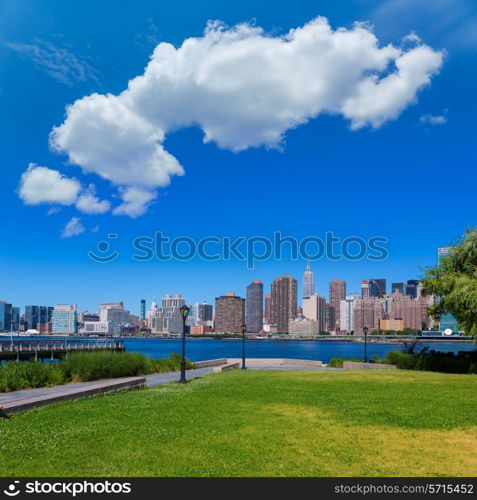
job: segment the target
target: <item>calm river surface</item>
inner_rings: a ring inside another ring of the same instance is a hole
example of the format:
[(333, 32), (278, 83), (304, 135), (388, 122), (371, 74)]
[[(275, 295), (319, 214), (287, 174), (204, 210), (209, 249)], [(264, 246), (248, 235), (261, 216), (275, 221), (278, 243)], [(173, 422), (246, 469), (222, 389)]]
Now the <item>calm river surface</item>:
[[(337, 340), (333, 341), (322, 340), (318, 341), (278, 340), (247, 340), (246, 345), (246, 356), (253, 358), (291, 358), (317, 360), (327, 363), (332, 357), (351, 358), (363, 358), (364, 352), (364, 343)], [(241, 357), (242, 349), (242, 340), (195, 339), (187, 337), (186, 342), (186, 355), (191, 361), (196, 361), (219, 358), (234, 358)], [(125, 343), (127, 352), (138, 352), (154, 358), (167, 357), (173, 352), (181, 353), (181, 339), (135, 338), (121, 338)], [(430, 349), (446, 352), (455, 352), (476, 349), (476, 345), (471, 342), (447, 341), (437, 341), (431, 342), (423, 340), (419, 342), (418, 349), (428, 345)], [(384, 344), (376, 344), (368, 343), (368, 354), (370, 358), (375, 354), (382, 358), (389, 350), (402, 350), (402, 345), (390, 343)], [(44, 339), (61, 341), (62, 337), (15, 337), (15, 342)], [(94, 340), (101, 340), (96, 338), (69, 337), (68, 341), (73, 343), (75, 339)], [(0, 337), (1, 342), (9, 341), (8, 337)]]
[[(333, 357), (349, 357), (363, 358), (364, 343), (360, 343), (341, 341), (306, 341), (250, 340), (246, 342), (246, 356), (253, 358), (291, 358), (315, 360), (320, 360), (326, 363)], [(193, 361), (197, 361), (209, 359), (241, 357), (242, 349), (242, 340), (231, 340), (197, 339), (186, 338), (186, 356)], [(182, 342), (178, 339), (125, 339), (126, 348), (128, 352), (140, 352), (151, 357), (168, 357), (171, 352), (180, 352)], [(469, 342), (423, 342), (418, 347), (429, 345), (431, 349), (447, 352), (476, 349), (476, 345)], [(382, 357), (390, 350), (401, 350), (402, 346), (398, 344), (368, 344), (368, 356), (372, 357), (375, 353)]]

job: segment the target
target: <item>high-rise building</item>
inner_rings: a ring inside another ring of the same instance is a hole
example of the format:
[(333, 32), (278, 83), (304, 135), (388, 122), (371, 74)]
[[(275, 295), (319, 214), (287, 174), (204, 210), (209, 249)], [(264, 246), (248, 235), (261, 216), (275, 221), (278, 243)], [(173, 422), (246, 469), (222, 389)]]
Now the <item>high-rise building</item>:
[(370, 295), (369, 284), (366, 280), (362, 280), (361, 287), (361, 297), (364, 298), (368, 298)]
[(264, 323), (266, 324), (270, 324), (271, 322), (271, 294), (266, 294), (265, 296), (265, 300), (264, 319)]
[(0, 331), (5, 332), (11, 331), (12, 323), (12, 304), (7, 303), (3, 301), (0, 301)]
[(325, 318), (326, 330), (335, 330), (336, 326), (336, 313), (335, 308), (328, 303), (326, 303), (325, 308)]
[(405, 295), (405, 284), (402, 282), (398, 282), (396, 283), (392, 283), (391, 290), (391, 294), (395, 292), (397, 290), (400, 294)]
[(379, 330), (379, 320), (383, 318), (385, 313), (384, 310), (384, 299), (380, 299), (375, 297), (363, 297), (365, 298), (360, 298), (354, 301), (353, 316), (353, 330), (357, 333), (362, 334), (364, 326), (368, 327), (369, 331), (375, 330)]
[(340, 326), (341, 330), (344, 330), (349, 332), (353, 330), (354, 326), (354, 312), (355, 300), (359, 299), (359, 295), (355, 294), (347, 295), (345, 300), (341, 301), (340, 308)]
[(315, 292), (314, 274), (311, 268), (310, 260), (308, 260), (306, 269), (303, 276), (303, 298), (307, 298), (312, 296)]
[(256, 333), (260, 332), (263, 327), (263, 283), (259, 280), (255, 280), (246, 287), (246, 300), (245, 305), (246, 309), (245, 316), (245, 323), (247, 328), (247, 332)]
[(408, 280), (406, 285), (405, 286), (405, 295), (409, 296), (413, 298), (417, 298), (417, 287), (419, 282), (416, 280)]
[(327, 330), (326, 317), (326, 299), (317, 293), (313, 293), (310, 297), (303, 299), (303, 316), (308, 319), (316, 321), (318, 329), (318, 333), (322, 332)]
[(318, 323), (316, 320), (306, 318), (302, 316), (294, 319), (290, 319), (289, 324), (289, 334), (302, 336), (319, 335), (320, 331)]
[(149, 324), (152, 333), (172, 334), (175, 335), (181, 334), (183, 330), (183, 323), (182, 316), (179, 309), (185, 304), (185, 300), (178, 294), (173, 297), (170, 295), (166, 295), (161, 302), (161, 306), (157, 306), (155, 299), (153, 299), (148, 317)]
[(140, 304), (140, 320), (143, 321), (146, 319), (146, 303), (145, 299), (141, 299)]
[(241, 333), (243, 324), (245, 323), (245, 300), (232, 292), (228, 292), (226, 295), (215, 298), (215, 315), (214, 328), (216, 333)]
[(14, 331), (18, 331), (20, 327), (20, 308), (18, 307), (12, 307), (12, 308), (11, 329)]
[(68, 305), (58, 304), (54, 306), (53, 311), (51, 317), (52, 329), (51, 327), (52, 333), (74, 334), (77, 333), (77, 305)]
[(25, 326), (25, 330), (34, 329), (38, 329), (38, 323), (45, 324), (51, 321), (51, 315), (54, 307), (30, 305), (26, 305), (25, 308), (24, 322)]
[(369, 296), (383, 298), (386, 294), (386, 279), (370, 279), (369, 281), (368, 279), (369, 289)]
[(275, 325), (277, 333), (288, 333), (289, 320), (297, 317), (297, 280), (286, 273), (284, 276), (277, 277), (271, 284), (271, 324)]
[(425, 319), (422, 315), (422, 306), (420, 300), (407, 296), (403, 296), (399, 294), (395, 294), (391, 306), (391, 319), (403, 319), (403, 328), (410, 328), (418, 330), (422, 329)]
[(335, 278), (330, 282), (329, 287), (329, 301), (330, 305), (334, 310), (334, 316), (335, 324), (330, 326), (332, 330), (340, 328), (340, 304), (342, 300), (345, 300), (346, 296), (346, 282)]
[(189, 325), (200, 326), (204, 326), (213, 327), (213, 305), (206, 302), (202, 303), (197, 303), (193, 305), (191, 313), (189, 320)]
[(111, 303), (104, 303), (100, 304), (99, 318), (100, 322), (105, 322), (112, 321), (116, 324), (127, 324), (131, 322), (130, 317), (130, 312), (127, 310), (125, 310), (123, 302), (113, 302)]

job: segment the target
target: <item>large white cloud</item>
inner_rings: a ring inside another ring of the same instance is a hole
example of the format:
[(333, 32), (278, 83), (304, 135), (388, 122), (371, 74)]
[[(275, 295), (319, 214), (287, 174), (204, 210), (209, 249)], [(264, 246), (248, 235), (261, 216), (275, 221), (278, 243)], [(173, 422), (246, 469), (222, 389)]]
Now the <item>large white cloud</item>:
[(46, 203), (54, 203), (62, 205), (72, 205), (76, 200), (82, 184), (77, 180), (65, 177), (59, 171), (50, 169), (30, 162), (28, 169), (22, 174), (19, 192), (20, 197), (26, 204), (31, 205)]
[(217, 22), (209, 24), (202, 37), (187, 39), (177, 48), (167, 42), (158, 44), (143, 74), (130, 81), (127, 89), (118, 95), (93, 94), (78, 100), (68, 107), (63, 124), (54, 128), (50, 136), (51, 147), (57, 152), (67, 154), (70, 162), (80, 166), (84, 172), (96, 174), (118, 186), (123, 202), (113, 213), (134, 216), (141, 215), (155, 195), (154, 188), (168, 185), (172, 176), (183, 174), (183, 169), (178, 160), (164, 149), (163, 142), (168, 133), (192, 125), (202, 128), (205, 142), (215, 142), (219, 147), (239, 151), (252, 147), (280, 147), (286, 132), (322, 114), (342, 115), (353, 129), (369, 126), (378, 127), (395, 118), (416, 99), (417, 92), (428, 83), (442, 65), (443, 53), (425, 45), (416, 37), (412, 45), (408, 38), (404, 47), (392, 45), (381, 46), (369, 26), (359, 23), (349, 29), (341, 28), (333, 30), (325, 18), (320, 17), (282, 36), (269, 36), (259, 27), (243, 24), (228, 28)]

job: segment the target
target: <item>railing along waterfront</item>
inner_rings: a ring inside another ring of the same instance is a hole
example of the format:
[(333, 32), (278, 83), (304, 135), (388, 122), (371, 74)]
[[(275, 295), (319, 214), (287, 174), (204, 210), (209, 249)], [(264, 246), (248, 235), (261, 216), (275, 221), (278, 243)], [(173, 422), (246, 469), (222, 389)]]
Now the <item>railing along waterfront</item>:
[(20, 359), (34, 359), (50, 357), (51, 359), (65, 357), (69, 352), (90, 351), (100, 351), (104, 350), (111, 351), (125, 351), (125, 345), (123, 340), (97, 340), (93, 341), (85, 340), (32, 340), (0, 340), (0, 360), (15, 358)]

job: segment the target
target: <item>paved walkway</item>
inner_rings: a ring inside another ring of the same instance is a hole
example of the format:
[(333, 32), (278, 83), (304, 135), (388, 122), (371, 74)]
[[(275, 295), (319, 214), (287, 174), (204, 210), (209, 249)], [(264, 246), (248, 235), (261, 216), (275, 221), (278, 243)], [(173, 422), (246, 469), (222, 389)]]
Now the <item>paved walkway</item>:
[[(92, 381), (73, 384), (69, 384), (33, 389), (22, 390), (5, 393), (0, 393), (0, 405), (22, 400), (53, 395), (57, 396), (66, 391), (73, 389), (88, 388), (92, 386), (97, 385), (99, 381)], [(308, 366), (265, 364), (261, 365), (255, 365), (247, 366), (247, 370), (301, 370), (324, 371), (343, 370), (339, 368), (332, 368)], [(180, 372), (169, 372), (147, 375), (146, 378), (147, 387), (153, 387), (180, 380)], [(203, 376), (213, 372), (213, 367), (207, 367), (186, 371), (186, 377), (189, 380)], [(114, 379), (119, 382), (121, 379)]]
[[(92, 381), (73, 384), (67, 384), (50, 387), (22, 390), (5, 393), (0, 393), (0, 405), (7, 403), (26, 399), (46, 396), (51, 395), (58, 395), (68, 390), (75, 388), (87, 388), (98, 384), (98, 381)], [(146, 378), (147, 386), (151, 387), (179, 380), (180, 376), (180, 372), (169, 372), (147, 375)], [(187, 370), (186, 375), (188, 380), (212, 373), (212, 367), (191, 370)], [(119, 382), (122, 379), (113, 379)]]

